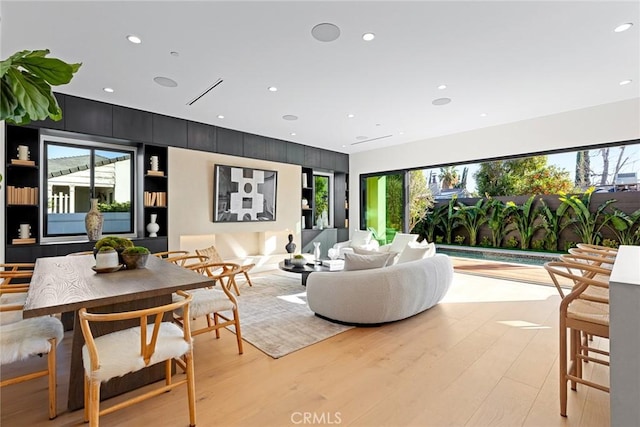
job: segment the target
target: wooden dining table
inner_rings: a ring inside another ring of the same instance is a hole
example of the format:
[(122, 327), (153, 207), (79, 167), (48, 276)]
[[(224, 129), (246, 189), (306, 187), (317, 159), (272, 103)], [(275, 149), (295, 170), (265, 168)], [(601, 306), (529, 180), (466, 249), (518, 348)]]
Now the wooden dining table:
[[(103, 313), (120, 312), (142, 309), (171, 303), (171, 294), (178, 290), (186, 290), (211, 286), (216, 283), (207, 277), (152, 256), (148, 258), (146, 268), (99, 274), (92, 269), (95, 265), (95, 258), (91, 255), (37, 258), (22, 317), (27, 318), (66, 312), (76, 312), (81, 308), (87, 308), (89, 312)], [(68, 409), (74, 410), (84, 407), (83, 395), (84, 383), (82, 352), (84, 340), (77, 315), (75, 316), (71, 357), (68, 402)], [(110, 380), (101, 386), (101, 398), (105, 399), (162, 379), (164, 378), (164, 364), (158, 364), (143, 370)], [(118, 330), (139, 325), (126, 321), (91, 324), (95, 337)]]

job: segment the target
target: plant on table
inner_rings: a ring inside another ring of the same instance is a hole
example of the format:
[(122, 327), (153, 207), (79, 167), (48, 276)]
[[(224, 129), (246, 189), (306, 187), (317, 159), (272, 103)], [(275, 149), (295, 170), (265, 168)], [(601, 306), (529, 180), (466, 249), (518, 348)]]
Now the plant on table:
[(138, 246), (132, 246), (124, 249), (122, 253), (122, 258), (128, 269), (144, 268), (146, 264), (150, 251), (146, 247)]

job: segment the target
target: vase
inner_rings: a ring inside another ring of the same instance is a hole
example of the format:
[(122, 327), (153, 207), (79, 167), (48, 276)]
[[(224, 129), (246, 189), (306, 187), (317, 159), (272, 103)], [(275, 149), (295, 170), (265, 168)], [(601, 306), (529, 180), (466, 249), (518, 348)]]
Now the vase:
[(151, 223), (147, 224), (146, 229), (149, 233), (149, 237), (157, 237), (157, 232), (158, 232), (160, 228), (159, 223), (158, 225), (156, 221), (157, 219), (157, 214), (151, 214), (150, 217), (150, 222)]
[(104, 219), (103, 215), (98, 209), (98, 199), (92, 198), (91, 201), (91, 208), (87, 213), (85, 217), (85, 226), (88, 237), (90, 241), (95, 241), (99, 240), (102, 236), (102, 232)]
[(321, 254), (320, 248), (321, 242), (313, 242), (314, 248), (314, 262), (317, 264), (321, 263), (321, 258), (320, 260)]

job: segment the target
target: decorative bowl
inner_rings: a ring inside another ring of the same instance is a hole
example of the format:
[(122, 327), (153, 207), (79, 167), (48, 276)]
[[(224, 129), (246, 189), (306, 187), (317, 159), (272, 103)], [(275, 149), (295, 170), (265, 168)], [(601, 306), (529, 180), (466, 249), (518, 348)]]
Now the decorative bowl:
[(121, 254), (122, 258), (128, 270), (132, 269), (145, 268), (147, 260), (148, 260), (149, 254)]
[(307, 262), (305, 258), (295, 258), (291, 259), (291, 264), (295, 267), (303, 267), (306, 263)]

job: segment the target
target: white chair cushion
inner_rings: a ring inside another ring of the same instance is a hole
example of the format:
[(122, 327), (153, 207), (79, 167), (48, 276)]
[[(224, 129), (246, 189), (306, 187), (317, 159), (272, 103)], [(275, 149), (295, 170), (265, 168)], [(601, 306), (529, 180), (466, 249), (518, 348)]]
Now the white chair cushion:
[(364, 270), (369, 269), (380, 268), (386, 265), (389, 257), (388, 254), (384, 253), (373, 255), (360, 255), (353, 253), (345, 253), (344, 256), (345, 256), (344, 271)]
[(13, 323), (0, 325), (0, 364), (5, 364), (24, 359), (33, 355), (47, 353), (51, 350), (50, 339), (55, 338), (59, 344), (64, 337), (63, 325), (57, 318), (46, 316), (42, 317), (21, 320)]
[(435, 254), (435, 244), (433, 243), (424, 244), (416, 243), (408, 243), (400, 254), (396, 263), (397, 264), (414, 261), (434, 256)]
[(396, 233), (393, 240), (388, 249), (388, 251), (393, 252), (401, 253), (403, 249), (407, 246), (408, 243), (412, 243), (416, 241), (419, 235), (415, 234)]
[(350, 247), (360, 247), (369, 245), (373, 236), (371, 231), (359, 230), (354, 230), (351, 240)]
[[(200, 289), (187, 292), (193, 296), (192, 300), (189, 306), (189, 313), (191, 318), (194, 318), (204, 316), (210, 313), (232, 310), (235, 308), (235, 304), (227, 296), (224, 292), (216, 289)], [(184, 299), (176, 294), (173, 294), (173, 302), (177, 302)], [(182, 307), (175, 312), (180, 316), (182, 316)]]
[[(161, 322), (155, 351), (150, 360), (150, 364), (146, 365), (140, 353), (140, 345), (141, 339), (139, 326), (115, 332), (95, 338), (95, 343), (98, 351), (100, 367), (92, 374), (88, 348), (85, 344), (82, 349), (83, 361), (86, 373), (99, 381), (104, 382), (112, 378), (122, 376), (128, 373), (137, 371), (151, 365), (173, 358), (177, 358), (188, 352), (191, 347), (191, 343), (184, 340), (183, 330), (178, 326), (169, 322)], [(147, 340), (151, 339), (154, 325), (150, 323), (147, 327)]]
[[(18, 305), (22, 306), (26, 301), (27, 292), (19, 292), (17, 293), (7, 293), (0, 295), (0, 305)], [(22, 310), (12, 310), (8, 311), (0, 312), (0, 325), (17, 322), (23, 319)]]
[(384, 267), (395, 264), (395, 257), (399, 254), (396, 252), (392, 252), (388, 251), (384, 252), (374, 251), (361, 248), (352, 248), (353, 253), (360, 255), (376, 255), (387, 254), (387, 260), (383, 266)]

